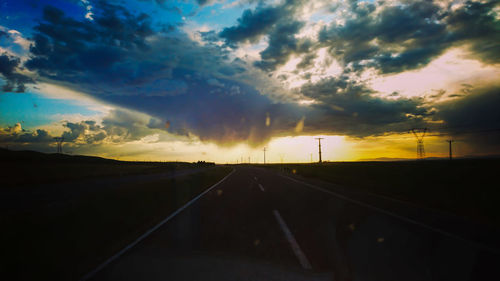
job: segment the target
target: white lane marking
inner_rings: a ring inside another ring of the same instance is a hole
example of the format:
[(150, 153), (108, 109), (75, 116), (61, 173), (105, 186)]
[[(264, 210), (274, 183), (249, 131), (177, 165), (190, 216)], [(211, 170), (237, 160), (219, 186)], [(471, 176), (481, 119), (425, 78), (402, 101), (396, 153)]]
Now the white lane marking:
[(263, 193), (264, 191), (265, 193), (265, 191), (264, 187), (260, 184), (259, 183), (259, 187)]
[(447, 232), (438, 228), (433, 227), (418, 221), (399, 215), (378, 207), (356, 200), (352, 199), (348, 197), (326, 189), (304, 182), (295, 179), (288, 176), (279, 174), (279, 176), (286, 178), (293, 181), (307, 186), (322, 192), (327, 193), (342, 199), (358, 205), (372, 209), (379, 212), (399, 219), (409, 223), (414, 224), (419, 226), (452, 238), (467, 242), (475, 245), (480, 248), (486, 249), (495, 253), (499, 253), (497, 249), (489, 247), (488, 246), (478, 242), (469, 240), (460, 236)]
[(257, 177), (255, 175), (254, 177), (255, 181), (258, 181)]
[(205, 194), (212, 190), (234, 173), (236, 170), (232, 169), (234, 170), (222, 179), (200, 194), (188, 202), (184, 205), (155, 226), (146, 232), (138, 238), (133, 242), (108, 259), (93, 270), (88, 273), (79, 280), (84, 281), (92, 277), (101, 270), (136, 245), (143, 240), (152, 233), (174, 217), (192, 204)]
[(312, 267), (309, 261), (301, 249), (293, 235), (283, 219), (277, 210), (273, 210), (273, 213), (281, 228), (284, 233), (286, 238), (290, 244), (292, 249), (294, 253), (298, 259), (301, 265), (304, 269), (311, 269)]

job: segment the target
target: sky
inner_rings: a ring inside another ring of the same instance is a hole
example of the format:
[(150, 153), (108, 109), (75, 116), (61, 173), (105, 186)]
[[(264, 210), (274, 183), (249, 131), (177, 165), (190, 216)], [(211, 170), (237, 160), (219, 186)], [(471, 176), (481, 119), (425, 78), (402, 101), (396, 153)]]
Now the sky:
[(426, 0), (338, 0), (301, 1), (297, 0), (256, 1), (252, 0), (1, 0), (0, 5), (0, 146), (16, 150), (57, 151), (53, 137), (64, 137), (63, 153), (93, 155), (123, 160), (158, 161), (214, 161), (220, 163), (263, 162), (265, 147), (267, 162), (303, 162), (318, 161), (318, 137), (322, 137), (323, 160), (331, 161), (380, 160), (416, 158), (417, 141), (411, 130), (415, 128), (418, 134), (427, 129), (424, 141), (426, 157), (448, 157), (448, 140), (453, 140), (453, 154), (459, 157), (500, 155), (500, 1)]

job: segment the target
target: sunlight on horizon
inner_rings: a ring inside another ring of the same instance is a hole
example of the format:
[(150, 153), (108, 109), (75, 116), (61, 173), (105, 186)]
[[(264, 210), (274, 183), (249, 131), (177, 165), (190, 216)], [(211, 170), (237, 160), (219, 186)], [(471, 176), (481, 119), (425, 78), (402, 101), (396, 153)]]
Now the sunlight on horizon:
[[(99, 152), (94, 155), (122, 160), (133, 161), (173, 161), (188, 162), (205, 161), (223, 164), (257, 163), (262, 165), (264, 156), (264, 146), (266, 150), (266, 163), (305, 163), (318, 162), (318, 142), (316, 138), (321, 137), (322, 157), (323, 162), (348, 161), (416, 159), (416, 142), (413, 136), (409, 134), (393, 134), (378, 137), (352, 138), (345, 136), (318, 135), (312, 136), (275, 137), (266, 144), (255, 147), (251, 147), (246, 144), (242, 143), (229, 147), (221, 147), (211, 143), (196, 142), (188, 143), (181, 141), (172, 142), (167, 146), (160, 142), (146, 142), (152, 138), (148, 138), (115, 148), (110, 147), (106, 149), (104, 153)], [(424, 141), (426, 153), (426, 157), (448, 157), (448, 145), (442, 136), (428, 136)], [(454, 145), (454, 153), (456, 157), (465, 156), (470, 152), (458, 140)]]

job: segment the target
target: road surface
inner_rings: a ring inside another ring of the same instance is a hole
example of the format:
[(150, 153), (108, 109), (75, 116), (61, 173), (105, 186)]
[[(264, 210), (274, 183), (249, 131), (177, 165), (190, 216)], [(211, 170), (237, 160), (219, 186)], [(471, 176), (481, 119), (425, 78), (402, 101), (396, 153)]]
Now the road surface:
[(426, 210), (421, 210), (422, 220), (418, 218), (419, 209), (415, 206), (406, 206), (399, 211), (395, 206), (384, 207), (382, 202), (376, 202), (369, 196), (364, 200), (360, 194), (332, 193), (271, 170), (251, 167), (238, 167), (229, 177), (171, 218), (141, 241), (102, 267), (86, 276), (87, 280), (355, 280), (488, 280), (498, 279), (500, 259), (496, 250), (461, 233), (450, 232), (446, 227), (440, 228), (435, 222), (443, 222), (443, 217), (427, 224)]

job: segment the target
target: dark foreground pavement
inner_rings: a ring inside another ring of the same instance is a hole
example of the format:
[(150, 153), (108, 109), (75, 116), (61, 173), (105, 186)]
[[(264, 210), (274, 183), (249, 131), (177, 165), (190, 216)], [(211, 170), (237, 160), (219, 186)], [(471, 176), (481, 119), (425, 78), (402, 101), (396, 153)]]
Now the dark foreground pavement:
[(282, 176), (274, 171), (249, 167), (238, 167), (233, 174), (136, 245), (92, 276), (90, 280), (418, 280), (497, 280), (500, 275), (500, 258), (496, 251), (472, 241), (444, 233), (439, 229), (395, 213), (380, 211), (334, 195)]

